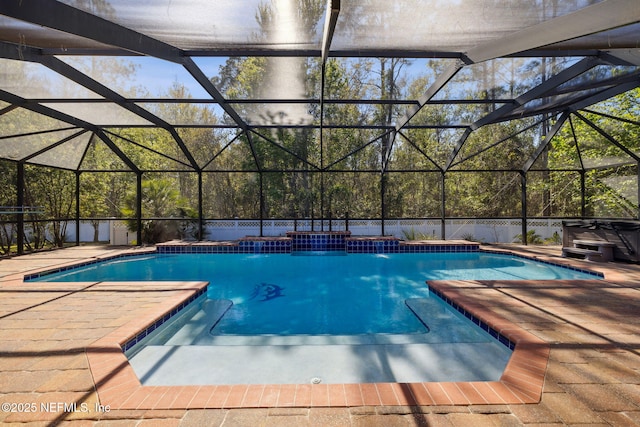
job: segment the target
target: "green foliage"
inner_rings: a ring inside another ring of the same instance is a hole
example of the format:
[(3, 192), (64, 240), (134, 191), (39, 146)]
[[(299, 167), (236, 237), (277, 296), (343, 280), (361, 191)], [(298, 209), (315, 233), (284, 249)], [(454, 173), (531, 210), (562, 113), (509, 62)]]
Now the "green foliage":
[(412, 227), (409, 229), (403, 229), (402, 232), (403, 238), (410, 241), (429, 240), (436, 240), (435, 236), (427, 233), (418, 232)]
[[(25, 177), (27, 184), (25, 190), (25, 206), (42, 206), (44, 214), (30, 214), (26, 215), (32, 231), (27, 237), (27, 247), (32, 250), (39, 249), (48, 244), (57, 247), (63, 247), (66, 238), (67, 222), (75, 208), (75, 175), (69, 172), (56, 169), (49, 169), (41, 167), (25, 167)], [(40, 222), (44, 218), (49, 219), (49, 222)]]
[(464, 233), (466, 234), (462, 234), (461, 238), (464, 240), (468, 241), (473, 242), (477, 241), (474, 236), (473, 234), (469, 233)]
[[(15, 191), (16, 171), (15, 165), (9, 162), (4, 161), (0, 161), (0, 206), (11, 206), (15, 205), (16, 196)], [(0, 225), (0, 254), (6, 254), (10, 253), (12, 247), (15, 243), (15, 224), (9, 223), (3, 223), (13, 219), (13, 215), (7, 214), (0, 214), (0, 221), (4, 221)]]
[(562, 244), (562, 238), (559, 234), (558, 232), (554, 232), (552, 236), (553, 237), (548, 238), (544, 240), (544, 243), (550, 245), (558, 245)]
[[(542, 244), (543, 242), (541, 236), (537, 234), (536, 230), (528, 230), (527, 233), (527, 243), (530, 244)], [(523, 243), (524, 243), (522, 236), (522, 234), (517, 234), (515, 238), (514, 242)]]
[[(142, 221), (142, 237), (143, 243), (158, 243), (174, 238), (194, 237), (194, 232), (197, 236), (197, 212), (185, 206), (186, 201), (175, 187), (173, 182), (168, 179), (158, 178), (142, 181), (142, 193), (141, 197), (143, 218), (147, 218)], [(130, 193), (125, 201), (126, 206), (121, 210), (124, 216), (129, 218), (136, 217), (136, 201), (138, 196), (134, 193)], [(138, 232), (138, 223), (136, 219), (127, 220), (129, 231)], [(169, 221), (168, 218), (182, 218), (182, 221)]]

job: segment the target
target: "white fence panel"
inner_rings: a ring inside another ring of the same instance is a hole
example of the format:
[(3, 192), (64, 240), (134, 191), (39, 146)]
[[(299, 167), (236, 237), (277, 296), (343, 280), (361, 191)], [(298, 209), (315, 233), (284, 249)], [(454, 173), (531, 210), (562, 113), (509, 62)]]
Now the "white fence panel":
[[(508, 243), (521, 241), (522, 223), (520, 219), (450, 219), (445, 222), (445, 240), (470, 239), (487, 243)], [(398, 220), (385, 220), (385, 234), (395, 236), (402, 239), (441, 239), (441, 221), (436, 219), (402, 219)], [(260, 220), (211, 220), (206, 222), (205, 235), (206, 240), (235, 240), (248, 236), (260, 236)], [(296, 229), (300, 231), (330, 231), (345, 231), (345, 220), (332, 220), (330, 225), (328, 220), (324, 220), (324, 224), (319, 220), (306, 219), (298, 220), (270, 220), (263, 220), (262, 235), (271, 237), (284, 236), (286, 232)], [(112, 221), (101, 224), (100, 235), (102, 240), (110, 240), (112, 244), (125, 244), (135, 239), (135, 233), (129, 232), (123, 221)], [(552, 238), (555, 232), (561, 239), (562, 233), (562, 219), (531, 219), (527, 221), (528, 232), (533, 231), (542, 240)], [(348, 228), (354, 236), (380, 235), (382, 231), (382, 220), (370, 219), (354, 219), (348, 221)], [(81, 241), (88, 242), (93, 240), (93, 229), (90, 224), (81, 225)], [(68, 241), (75, 241), (75, 228), (71, 222), (68, 228)], [(104, 239), (104, 227), (110, 230), (109, 239)]]

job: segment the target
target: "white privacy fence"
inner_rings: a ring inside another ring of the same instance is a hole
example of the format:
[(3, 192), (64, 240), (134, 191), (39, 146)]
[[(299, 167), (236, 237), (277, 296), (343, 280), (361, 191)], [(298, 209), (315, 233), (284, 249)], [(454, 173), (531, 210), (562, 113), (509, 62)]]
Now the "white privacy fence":
[[(402, 239), (467, 239), (490, 243), (508, 243), (521, 240), (522, 222), (518, 219), (449, 219), (445, 221), (445, 236), (441, 236), (441, 221), (436, 219), (399, 219), (397, 220), (385, 220), (384, 234), (395, 236)], [(382, 222), (378, 219), (350, 219), (347, 224), (344, 220), (300, 220), (262, 220), (262, 236), (284, 236), (287, 231), (338, 231), (347, 229), (355, 236), (382, 235)], [(206, 220), (205, 231), (205, 240), (236, 240), (246, 236), (260, 236), (260, 220), (240, 220)], [(562, 233), (562, 219), (531, 219), (527, 221), (528, 233), (534, 232), (540, 239), (550, 239), (556, 233), (561, 239)], [(115, 245), (129, 244), (136, 239), (135, 233), (128, 230), (125, 223), (121, 221), (110, 221), (108, 240)], [(81, 226), (81, 242), (86, 234)], [(73, 232), (75, 228), (70, 226)]]
[[(441, 220), (435, 219), (385, 219), (384, 234), (408, 240), (437, 239), (465, 239), (488, 243), (510, 243), (516, 241), (521, 241), (522, 223), (520, 219), (449, 219), (445, 221), (445, 236), (441, 235)], [(284, 236), (287, 231), (338, 231), (347, 229), (355, 236), (382, 235), (382, 222), (378, 219), (365, 219), (335, 220), (288, 220), (262, 220), (262, 236)], [(205, 223), (205, 240), (236, 240), (246, 236), (260, 236), (260, 220), (210, 220)], [(105, 220), (99, 222), (97, 231), (98, 241), (118, 245), (135, 244), (136, 233), (128, 229), (126, 223), (120, 220)], [(562, 239), (562, 219), (528, 219), (527, 224), (528, 233), (533, 233), (542, 240), (552, 238), (555, 232)], [(96, 234), (94, 226), (88, 222), (80, 222), (80, 242), (93, 242)], [(76, 242), (76, 231), (75, 222), (68, 221), (66, 231), (66, 241)], [(28, 240), (30, 232), (28, 225), (25, 230)]]

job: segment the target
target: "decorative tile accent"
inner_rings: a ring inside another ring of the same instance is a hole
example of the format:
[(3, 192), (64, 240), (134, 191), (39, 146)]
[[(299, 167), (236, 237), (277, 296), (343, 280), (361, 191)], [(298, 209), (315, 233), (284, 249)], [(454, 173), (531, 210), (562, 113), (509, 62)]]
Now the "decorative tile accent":
[(190, 244), (178, 243), (169, 243), (157, 245), (157, 252), (164, 254), (241, 254), (280, 253), (291, 253), (291, 239), (279, 237), (252, 237), (248, 236), (235, 242), (202, 242)]
[(351, 232), (347, 231), (323, 232), (294, 231), (286, 233), (287, 237), (259, 237), (249, 236), (234, 242), (204, 242), (194, 243), (174, 242), (156, 245), (158, 253), (178, 254), (183, 253), (242, 253), (246, 254), (306, 252), (315, 251), (345, 251), (349, 253), (372, 253), (376, 254), (391, 253), (434, 253), (457, 252), (475, 252), (480, 250), (478, 243), (451, 242), (441, 241), (416, 241), (407, 242), (393, 236), (367, 236), (351, 237)]
[(46, 270), (24, 275), (23, 280), (26, 282), (32, 280), (34, 280), (47, 275), (63, 272), (78, 268), (103, 262), (108, 260), (112, 260), (122, 258), (141, 256), (143, 256), (156, 253), (154, 252), (138, 253), (125, 253), (103, 258), (97, 258), (82, 262), (69, 265)]
[(503, 254), (510, 255), (516, 257), (535, 261), (544, 264), (567, 269), (578, 272), (583, 273), (594, 276), (600, 278), (604, 278), (604, 273), (596, 271), (581, 268), (577, 267), (564, 263), (547, 261), (548, 260), (540, 259), (535, 257), (531, 257), (520, 254), (514, 252), (496, 251), (488, 249), (482, 249), (481, 252), (497, 254)]
[(208, 286), (207, 285), (196, 292), (187, 299), (176, 306), (162, 316), (156, 319), (147, 327), (136, 334), (136, 336), (126, 341), (126, 343), (121, 346), (123, 353), (133, 348), (136, 344), (140, 342), (152, 332), (181, 312), (198, 298), (207, 292)]
[(283, 238), (275, 237), (273, 238), (247, 237), (239, 241), (240, 253), (267, 254), (286, 254), (292, 252), (292, 240), (289, 238)]
[(421, 241), (415, 242), (406, 242), (392, 236), (381, 236), (379, 237), (353, 237), (347, 239), (347, 253), (354, 253), (444, 253), (475, 252), (479, 251), (479, 244), (475, 243), (454, 243)]
[(427, 283), (430, 292), (431, 292), (445, 302), (455, 309), (479, 327), (512, 351), (515, 349), (515, 344), (507, 337), (501, 334), (491, 326), (457, 303), (442, 293), (440, 290), (433, 287)]
[(352, 234), (348, 231), (341, 231), (339, 232), (287, 232), (286, 235), (292, 239), (292, 251), (345, 251), (345, 240)]
[(400, 244), (400, 253), (451, 253), (474, 252), (480, 251), (479, 244)]
[(347, 247), (346, 249), (348, 253), (372, 253), (376, 254), (391, 253), (400, 253), (400, 239), (381, 236), (382, 237), (350, 238), (346, 240)]

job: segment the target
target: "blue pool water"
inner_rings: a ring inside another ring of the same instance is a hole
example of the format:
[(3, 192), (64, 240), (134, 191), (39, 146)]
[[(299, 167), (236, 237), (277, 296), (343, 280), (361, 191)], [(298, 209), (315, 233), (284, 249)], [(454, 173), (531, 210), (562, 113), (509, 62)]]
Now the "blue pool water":
[(512, 351), (428, 290), (425, 280), (452, 279), (518, 280), (593, 279), (597, 276), (513, 256), (476, 252), (462, 253), (304, 255), (196, 254), (128, 256), (44, 276), (39, 281), (106, 281), (189, 280), (210, 282), (207, 292), (170, 320), (127, 350), (129, 362), (144, 385), (307, 383), (311, 382), (338, 383), (499, 380)]
[(508, 255), (473, 252), (467, 253), (399, 254), (357, 254), (326, 256), (277, 254), (273, 255), (231, 254), (203, 254), (155, 255), (121, 258), (41, 277), (44, 281), (88, 281), (209, 280), (208, 298), (232, 300), (233, 306), (211, 330), (211, 334), (232, 335), (313, 335), (402, 334), (425, 333), (429, 328), (407, 307), (406, 300), (430, 297), (425, 280), (446, 279), (536, 279), (540, 280), (559, 279), (591, 278), (595, 276), (572, 270)]

